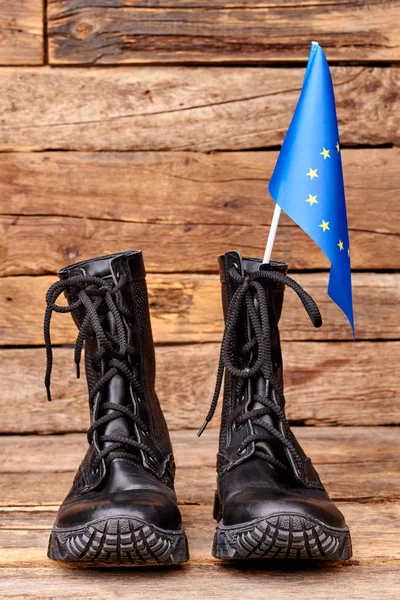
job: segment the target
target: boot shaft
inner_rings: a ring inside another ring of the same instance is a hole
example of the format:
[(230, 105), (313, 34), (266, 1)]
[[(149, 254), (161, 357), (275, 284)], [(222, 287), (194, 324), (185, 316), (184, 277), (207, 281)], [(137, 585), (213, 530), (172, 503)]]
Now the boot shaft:
[[(232, 251), (218, 257), (219, 272), (222, 289), (222, 299), (224, 315), (225, 319), (229, 303), (238, 285), (230, 276), (231, 269), (234, 269), (243, 276), (260, 270), (276, 271), (287, 275), (288, 269), (288, 263), (273, 261), (266, 265), (262, 264), (262, 259), (242, 257), (239, 252)], [(268, 304), (275, 321), (276, 326), (280, 320), (283, 304), (285, 287), (283, 283), (271, 281), (263, 281), (262, 284), (265, 290), (268, 300)]]
[(260, 259), (244, 258), (237, 252), (229, 252), (219, 258), (219, 262), (225, 329), (221, 352), (221, 363), (225, 368), (225, 374), (222, 415), (218, 461), (218, 471), (220, 475), (247, 461), (262, 456), (273, 465), (291, 472), (299, 479), (311, 486), (321, 486), (318, 477), (290, 429), (285, 416), (285, 402), (283, 392), (283, 368), (278, 324), (282, 313), (285, 286), (290, 286), (298, 294), (315, 326), (320, 326), (321, 321), (318, 309), (313, 301), (299, 285), (287, 276), (288, 264), (273, 261), (265, 266)]
[[(128, 360), (137, 362), (136, 367), (146, 393), (154, 391), (155, 377), (155, 359), (154, 348), (148, 303), (148, 298), (143, 257), (141, 251), (131, 251), (92, 259), (71, 265), (57, 272), (63, 282), (79, 276), (94, 277), (101, 279), (104, 287), (108, 287), (111, 291), (123, 278), (126, 282), (119, 290), (115, 297), (123, 326), (127, 344), (135, 350), (134, 357), (129, 356)], [(105, 365), (103, 360), (102, 369), (93, 369), (93, 361), (99, 351), (99, 341), (93, 328), (89, 326), (85, 336), (85, 367), (89, 392), (90, 394), (104, 370)], [(103, 301), (99, 308), (102, 328), (109, 334), (118, 335), (115, 319)], [(83, 305), (71, 313), (75, 323), (80, 331), (87, 312)], [(65, 293), (69, 306), (78, 300), (77, 288), (67, 287)]]
[[(172, 487), (175, 469), (168, 430), (155, 391), (155, 355), (150, 320), (144, 264), (141, 251), (131, 251), (88, 260), (69, 266), (59, 271), (60, 282), (51, 287), (53, 299), (48, 300), (48, 311), (55, 310), (55, 299), (63, 290), (69, 305), (67, 312), (71, 312), (79, 332), (75, 348), (75, 359), (78, 375), (81, 350), (85, 344), (85, 367), (89, 396), (91, 423), (89, 434), (91, 460), (99, 461), (104, 454), (101, 471), (104, 480), (110, 472), (112, 477), (115, 470), (127, 469), (122, 463), (131, 459), (142, 464), (145, 468)], [(96, 483), (94, 478), (88, 485)]]
[[(242, 257), (237, 251), (232, 251), (218, 257), (218, 261), (221, 285), (222, 303), (225, 322), (227, 316), (229, 305), (239, 285), (238, 281), (232, 278), (231, 271), (236, 272), (243, 278), (260, 270), (266, 270), (286, 274), (288, 270), (288, 263), (273, 261), (267, 265), (263, 265), (260, 259)], [(268, 306), (268, 312), (271, 338), (272, 358), (275, 375), (283, 390), (283, 370), (280, 340), (278, 325), (281, 315), (283, 306), (285, 286), (282, 282), (270, 280), (261, 280)], [(236, 331), (238, 345), (247, 343), (251, 336), (251, 326), (247, 312), (244, 308), (238, 321)]]
[[(262, 373), (257, 373), (247, 381), (235, 376), (226, 369), (225, 374), (220, 442), (219, 465), (222, 470), (228, 463), (237, 464), (243, 461), (247, 453), (252, 452), (249, 447), (242, 455), (238, 456), (237, 449), (248, 434), (254, 433), (254, 428), (250, 423), (246, 423), (237, 428), (237, 419), (247, 410), (261, 407), (252, 400), (257, 393), (261, 396), (268, 394), (267, 387), (268, 383)], [(286, 274), (289, 266), (285, 263), (273, 262), (268, 265), (262, 265), (262, 261), (258, 259), (242, 257), (239, 252), (231, 251), (218, 258), (222, 296), (222, 302), (225, 324), (227, 320), (229, 307), (239, 287), (247, 276), (258, 271), (262, 268)], [(282, 311), (285, 287), (283, 283), (265, 279), (260, 281), (267, 302), (270, 333), (271, 351), (271, 368), (279, 384), (283, 389), (282, 359), (278, 326)], [(242, 369), (249, 368), (254, 361), (254, 352), (248, 352), (244, 355), (242, 351), (253, 337), (252, 326), (247, 308), (244, 301), (235, 325), (235, 340), (232, 346), (233, 362)], [(282, 451), (272, 439), (268, 450), (282, 459)], [(264, 419), (276, 426), (273, 419), (266, 415)], [(254, 304), (257, 311), (259, 307), (255, 297)]]

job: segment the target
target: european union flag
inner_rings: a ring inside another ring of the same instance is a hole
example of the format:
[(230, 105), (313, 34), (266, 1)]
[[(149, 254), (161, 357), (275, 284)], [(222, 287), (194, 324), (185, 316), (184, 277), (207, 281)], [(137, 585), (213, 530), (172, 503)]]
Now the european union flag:
[(350, 252), (344, 187), (338, 128), (332, 80), (328, 64), (323, 49), (313, 41), (301, 93), (292, 121), (288, 130), (269, 185), (270, 194), (277, 204), (314, 240), (329, 259), (331, 266), (328, 289), (328, 294), (347, 316), (354, 334), (354, 324), (352, 298)]

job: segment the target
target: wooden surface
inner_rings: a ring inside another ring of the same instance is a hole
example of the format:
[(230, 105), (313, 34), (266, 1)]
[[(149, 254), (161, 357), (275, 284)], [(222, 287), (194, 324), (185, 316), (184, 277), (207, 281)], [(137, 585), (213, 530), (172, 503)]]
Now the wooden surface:
[(42, 65), (44, 56), (44, 39), (43, 35), (44, 21), (43, 0), (6, 0), (1, 3), (0, 12), (0, 65)]
[[(69, 217), (65, 215), (57, 217), (41, 216), (0, 216), (0, 257), (4, 257), (0, 264), (0, 275), (38, 275), (55, 272), (63, 266), (92, 256), (109, 254), (116, 249), (139, 248), (143, 250), (149, 272), (167, 273), (180, 272), (214, 272), (218, 269), (217, 257), (228, 249), (241, 249), (244, 256), (262, 256), (265, 244), (267, 226), (195, 223), (177, 224), (139, 223)], [(379, 271), (396, 268), (400, 251), (400, 236), (396, 233), (385, 233), (378, 230), (380, 218), (370, 224), (371, 229), (350, 231), (351, 245), (354, 250), (353, 269), (358, 270), (373, 268)], [(329, 261), (303, 231), (292, 224), (282, 224), (274, 251), (274, 259), (289, 262), (291, 269), (302, 270), (324, 269), (329, 268)], [(391, 228), (395, 228), (396, 221), (392, 220)]]
[[(154, 339), (157, 343), (196, 342), (222, 341), (223, 325), (219, 279), (217, 275), (187, 274), (167, 274), (163, 275), (149, 274), (147, 278)], [(43, 314), (47, 289), (57, 279), (53, 276), (43, 276), (37, 277), (22, 276), (0, 278), (0, 334), (5, 345), (43, 345)], [(353, 290), (357, 339), (363, 340), (380, 339), (398, 339), (400, 331), (400, 314), (398, 309), (400, 293), (400, 273), (375, 274), (371, 273), (354, 273), (353, 278)], [(286, 293), (284, 310), (280, 325), (281, 339), (286, 340), (352, 340), (352, 333), (339, 309), (326, 295), (328, 277), (326, 273), (296, 274), (295, 279), (313, 296), (320, 308), (324, 323), (321, 329), (314, 329), (297, 295), (289, 289)], [(70, 315), (53, 315), (52, 338), (54, 344), (73, 344), (78, 334)]]
[[(0, 438), (0, 450), (4, 459), (0, 465), (0, 563), (1, 569), (0, 598), (68, 598), (72, 596), (94, 598), (114, 597), (152, 598), (156, 595), (172, 600), (180, 597), (231, 599), (237, 595), (250, 600), (256, 594), (271, 594), (278, 599), (309, 599), (311, 593), (322, 600), (346, 598), (382, 598), (397, 599), (400, 570), (400, 553), (398, 544), (400, 511), (399, 438), (395, 429), (381, 427), (333, 428), (329, 429), (303, 427), (294, 429), (306, 451), (312, 458), (330, 493), (346, 516), (352, 535), (354, 555), (348, 563), (320, 564), (266, 564), (251, 562), (245, 565), (226, 565), (213, 559), (210, 552), (214, 527), (211, 504), (215, 480), (214, 464), (217, 441), (217, 433), (209, 430), (200, 441), (193, 432), (175, 431), (172, 437), (177, 463), (177, 492), (190, 545), (191, 561), (186, 566), (174, 569), (83, 569), (55, 565), (45, 557), (48, 536), (59, 503), (71, 483), (75, 467), (87, 442), (83, 435), (51, 436), (8, 436)], [(8, 486), (4, 484), (5, 476), (10, 480)], [(64, 452), (59, 452), (61, 439)]]
[[(398, 401), (398, 377), (397, 370), (400, 342), (358, 342), (354, 355), (351, 342), (332, 343), (328, 342), (284, 342), (283, 353), (288, 417), (294, 422), (309, 425), (329, 426), (342, 425), (400, 424), (400, 407)], [(75, 378), (72, 348), (54, 348), (53, 402), (48, 404), (43, 386), (45, 363), (45, 353), (43, 348), (9, 349), (0, 350), (0, 414), (0, 433), (58, 433), (87, 430), (88, 414), (85, 383)], [(156, 347), (157, 369), (157, 391), (170, 429), (189, 428), (198, 429), (203, 421), (213, 394), (220, 344), (165, 345)], [(14, 404), (25, 407), (16, 418), (10, 407)], [(210, 427), (219, 427), (219, 420), (216, 416)], [(185, 385), (181, 384), (185, 373)]]
[[(228, 248), (240, 248), (245, 255), (261, 256), (272, 211), (266, 210), (266, 187), (277, 157), (277, 152), (203, 153), (95, 153), (0, 153), (0, 169), (5, 173), (0, 188), (4, 200), (0, 209), (0, 275), (42, 274), (52, 272), (73, 261), (113, 251), (117, 239), (120, 248), (139, 247), (145, 251), (147, 272), (216, 272), (216, 257)], [(343, 151), (347, 190), (347, 201), (352, 249), (352, 265), (354, 269), (397, 269), (400, 252), (398, 189), (400, 185), (400, 174), (397, 166), (400, 159), (400, 148), (347, 150)], [(275, 257), (287, 261), (292, 269), (320, 269), (329, 267), (329, 261), (307, 235), (288, 218), (283, 216), (274, 252)]]
[[(17, 74), (10, 68), (0, 69), (0, 115), (0, 150), (142, 150), (235, 150), (277, 146), (281, 144), (297, 102), (304, 74), (304, 68), (273, 68), (163, 67), (80, 68), (19, 68)], [(400, 105), (399, 99), (400, 69), (359, 66), (332, 67), (339, 118), (342, 145), (400, 144)]]
[[(266, 197), (266, 188), (278, 155), (277, 151), (261, 151), (200, 153), (196, 152), (46, 152), (0, 153), (0, 168), (2, 175), (0, 182), (0, 214), (18, 216), (75, 217), (146, 224), (194, 224), (219, 225), (263, 227), (270, 224), (272, 211), (265, 208), (272, 206)], [(350, 229), (355, 232), (361, 230), (373, 233), (399, 235), (397, 224), (400, 214), (398, 203), (400, 148), (343, 149), (342, 157), (346, 178), (346, 198)], [(282, 214), (279, 226), (295, 225), (286, 215)], [(151, 255), (146, 261), (147, 271), (152, 260)]]
[(356, 60), (391, 61), (400, 59), (400, 4), (398, 0), (384, 2), (375, 0), (336, 2), (289, 2), (285, 0), (200, 0), (142, 0), (138, 2), (131, 0), (104, 2), (100, 0), (49, 0), (49, 17), (50, 61), (56, 64), (111, 64), (133, 62), (166, 62), (209, 61), (222, 62), (283, 61), (306, 60), (311, 39), (318, 39), (331, 60)]
[[(174, 600), (271, 598), (275, 600), (397, 600), (400, 596), (400, 438), (399, 367), (400, 346), (399, 203), (400, 177), (400, 0), (322, 0), (15, 0), (0, 3), (0, 492), (0, 599), (112, 600), (119, 598)], [(266, 188), (299, 95), (311, 39), (320, 41), (332, 65), (342, 148), (352, 257), (357, 342), (355, 348), (344, 316), (326, 296), (329, 264), (320, 250), (289, 218), (282, 217), (273, 257), (289, 262), (292, 274), (319, 303), (325, 326), (314, 332), (297, 297), (287, 290), (281, 326), (288, 416), (329, 491), (345, 515), (352, 532), (354, 556), (347, 564), (272, 564), (223, 565), (210, 557), (214, 526), (212, 515), (219, 413), (200, 441), (195, 437), (212, 397), (223, 326), (216, 257), (233, 248), (260, 258), (274, 207)], [(55, 315), (53, 326), (54, 356), (53, 403), (46, 402), (43, 384), (45, 361), (42, 331), (45, 293), (59, 268), (84, 258), (140, 247), (144, 252), (157, 360), (157, 389), (172, 434), (177, 462), (177, 489), (191, 550), (191, 563), (176, 569), (77, 569), (55, 564), (46, 559), (47, 538), (59, 504), (69, 487), (84, 451), (88, 421), (85, 382), (75, 380), (72, 345), (78, 334), (69, 315)]]

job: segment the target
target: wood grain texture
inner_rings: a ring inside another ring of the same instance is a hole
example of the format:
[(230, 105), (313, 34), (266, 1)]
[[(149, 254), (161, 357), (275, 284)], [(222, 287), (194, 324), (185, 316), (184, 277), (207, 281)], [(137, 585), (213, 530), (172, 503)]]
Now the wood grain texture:
[(136, 62), (160, 62), (215, 61), (219, 62), (282, 61), (306, 60), (311, 40), (317, 39), (325, 49), (330, 60), (392, 61), (400, 59), (400, 5), (398, 1), (380, 2), (375, 0), (338, 2), (309, 2), (293, 3), (286, 0), (264, 1), (210, 1), (150, 0), (138, 2), (131, 0), (113, 0), (106, 3), (99, 0), (49, 0), (50, 61), (55, 64), (110, 64)]
[[(283, 346), (287, 415), (290, 420), (307, 425), (400, 425), (400, 406), (398, 400), (398, 381), (397, 366), (400, 349), (400, 342), (359, 342), (353, 357), (350, 343), (285, 342)], [(53, 403), (47, 404), (43, 382), (45, 359), (44, 348), (0, 350), (0, 397), (0, 433), (40, 433), (85, 432), (88, 426), (87, 396), (84, 382), (76, 380), (73, 365), (73, 350), (69, 348), (54, 348)], [(170, 429), (198, 429), (208, 410), (214, 389), (220, 344), (197, 344), (181, 346), (162, 346), (156, 348), (157, 368), (156, 389)], [(217, 428), (219, 424), (219, 410), (210, 426)], [(15, 406), (23, 406), (24, 410), (15, 419)], [(182, 386), (182, 373), (186, 384)]]
[(180, 597), (190, 600), (232, 600), (232, 593), (244, 600), (253, 600), (254, 596), (261, 596), (266, 590), (276, 600), (309, 600), (310, 596), (323, 600), (338, 600), (349, 597), (367, 600), (398, 600), (400, 568), (395, 566), (383, 567), (334, 565), (328, 568), (321, 565), (286, 566), (274, 565), (225, 566), (221, 563), (210, 566), (190, 565), (178, 569), (158, 570), (151, 577), (148, 569), (139, 569), (132, 571), (89, 569), (66, 568), (49, 565), (50, 568), (3, 568), (0, 584), (0, 598), (54, 600), (68, 600), (72, 597), (83, 597), (88, 600), (110, 599), (129, 597), (151, 600), (157, 597), (167, 600), (175, 600)]
[[(278, 151), (196, 153), (190, 152), (129, 152), (78, 152), (0, 153), (0, 170), (2, 174), (0, 182), (0, 214), (11, 214), (17, 216), (46, 216), (75, 217), (148, 224), (264, 225), (269, 225), (272, 213), (272, 202), (269, 209), (266, 189), (278, 155)], [(400, 148), (343, 149), (342, 158), (346, 182), (347, 211), (351, 230), (382, 233), (399, 233), (400, 210), (398, 204)], [(279, 224), (287, 226), (292, 223), (283, 213)]]
[[(227, 248), (241, 248), (245, 255), (262, 256), (274, 203), (267, 199), (266, 186), (276, 160), (277, 152), (218, 153), (209, 155), (198, 153), (57, 153), (0, 153), (0, 169), (2, 173), (0, 217), (0, 275), (40, 274), (51, 273), (73, 261), (114, 251), (118, 239), (118, 248), (141, 247), (146, 255), (146, 267), (149, 272), (198, 271), (217, 271), (216, 257)], [(397, 166), (400, 156), (400, 148), (349, 150), (343, 152), (352, 250), (353, 269), (397, 269), (400, 255), (399, 208), (397, 191), (400, 187), (400, 176)], [(275, 258), (288, 261), (293, 269), (318, 269), (330, 267), (326, 257), (301, 229), (283, 214), (274, 250)]]
[[(0, 110), (2, 117), (0, 124), (0, 150), (163, 150), (233, 150), (276, 146), (281, 144), (297, 102), (305, 69), (248, 68), (152, 67), (133, 67), (84, 69), (74, 68), (67, 69), (43, 67), (42, 69), (20, 68), (17, 73), (11, 68), (0, 69)], [(399, 95), (400, 69), (358, 66), (332, 67), (342, 144), (347, 145), (392, 143), (397, 146), (400, 141), (400, 110)]]
[[(198, 342), (222, 341), (223, 325), (219, 282), (217, 275), (195, 275), (187, 274), (161, 275), (149, 274), (147, 279), (154, 340), (159, 343)], [(30, 277), (22, 276), (0, 278), (0, 337), (2, 345), (43, 345), (43, 317), (45, 306), (45, 295), (48, 288), (56, 279), (51, 276)], [(400, 315), (398, 310), (400, 289), (400, 274), (355, 273), (353, 277), (353, 292), (357, 340), (383, 339), (398, 339), (400, 332)], [(286, 294), (283, 315), (280, 326), (282, 340), (352, 340), (351, 330), (340, 310), (326, 295), (328, 273), (296, 274), (295, 279), (314, 297), (320, 308), (324, 323), (322, 329), (314, 330), (296, 294), (289, 290)], [(71, 344), (75, 342), (77, 331), (69, 315), (56, 315), (52, 324), (52, 339), (54, 344)]]
[(43, 48), (44, 42), (43, 31), (44, 13), (42, 0), (14, 0), (1, 2), (0, 11), (0, 65), (43, 65)]
[[(139, 248), (145, 253), (148, 272), (193, 272), (212, 273), (217, 271), (217, 257), (229, 248), (240, 248), (244, 256), (262, 257), (268, 233), (268, 226), (194, 224), (170, 225), (154, 223), (149, 224), (69, 217), (26, 217), (0, 216), (0, 276), (11, 275), (41, 275), (55, 272), (60, 268), (89, 257), (106, 255), (116, 250)], [(397, 269), (400, 255), (400, 235), (371, 231), (356, 231), (351, 231), (352, 267), (357, 270), (372, 270)], [(299, 227), (281, 224), (274, 249), (274, 259), (289, 262), (292, 269), (329, 269), (329, 261), (321, 251)], [(265, 212), (273, 213), (272, 201), (265, 200)], [(398, 221), (393, 221), (393, 227), (397, 226)]]
[[(395, 428), (323, 428), (301, 427), (294, 430), (306, 452), (312, 459), (331, 497), (336, 500), (368, 501), (400, 498), (399, 437)], [(88, 443), (84, 434), (68, 434), (64, 436), (0, 436), (0, 448), (3, 459), (0, 470), (3, 474), (0, 480), (0, 506), (44, 506), (58, 504), (69, 490), (76, 470)], [(218, 431), (210, 430), (200, 442), (193, 431), (171, 432), (177, 466), (176, 488), (180, 504), (212, 504), (215, 486), (215, 456), (217, 449)]]

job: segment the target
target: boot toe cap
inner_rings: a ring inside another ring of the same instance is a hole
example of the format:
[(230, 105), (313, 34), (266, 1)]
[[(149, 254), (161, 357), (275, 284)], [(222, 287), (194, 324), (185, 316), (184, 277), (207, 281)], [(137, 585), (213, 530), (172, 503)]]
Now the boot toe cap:
[(60, 508), (55, 525), (59, 529), (70, 529), (98, 521), (119, 518), (125, 518), (146, 523), (167, 531), (177, 531), (181, 529), (181, 515), (175, 500), (161, 493), (156, 493), (152, 490), (129, 490), (106, 495), (90, 493), (83, 497), (67, 499)]
[(259, 519), (265, 519), (278, 516), (297, 516), (319, 521), (332, 528), (346, 528), (344, 516), (331, 500), (326, 496), (315, 494), (306, 498), (289, 494), (278, 494), (259, 490), (255, 493), (245, 491), (235, 494), (225, 502), (222, 518), (223, 526), (231, 526), (243, 524)]

